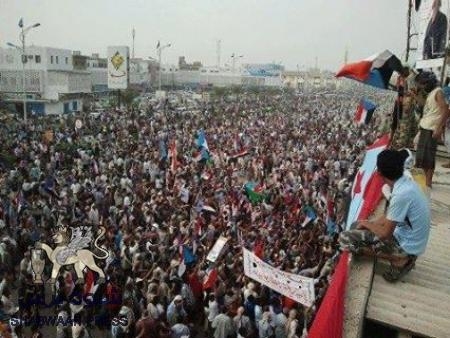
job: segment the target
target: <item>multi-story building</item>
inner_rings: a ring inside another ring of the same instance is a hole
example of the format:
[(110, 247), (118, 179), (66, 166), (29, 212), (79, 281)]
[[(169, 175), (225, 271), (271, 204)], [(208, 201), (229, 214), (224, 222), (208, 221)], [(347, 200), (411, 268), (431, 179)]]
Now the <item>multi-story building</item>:
[(101, 58), (98, 53), (95, 53), (87, 57), (87, 70), (90, 74), (92, 89), (93, 93), (100, 94), (107, 94), (109, 91), (108, 87), (107, 70), (107, 58)]
[(157, 75), (158, 63), (155, 59), (151, 59), (147, 60), (140, 58), (131, 58), (130, 61), (130, 72), (129, 76), (130, 78), (130, 85), (131, 85), (145, 89), (149, 88), (150, 86), (154, 86), (157, 80)]
[(278, 77), (282, 74), (281, 73), (285, 71), (285, 67), (284, 66), (280, 64), (271, 63), (268, 63), (264, 64), (244, 64), (243, 67), (243, 71), (244, 73), (252, 76), (273, 77)]
[(203, 67), (201, 62), (199, 61), (195, 61), (192, 63), (187, 63), (186, 60), (185, 56), (181, 56), (179, 57), (178, 68), (181, 70), (198, 70)]
[(72, 54), (71, 50), (36, 46), (30, 46), (26, 48), (25, 79), (25, 85), (23, 84), (22, 55), (21, 49), (9, 48), (0, 48), (0, 91), (6, 95), (8, 101), (16, 104), (16, 108), (19, 112), (23, 112), (23, 90), (26, 94), (27, 114), (59, 114), (82, 110), (83, 94), (92, 92), (89, 73), (85, 70), (74, 67)]

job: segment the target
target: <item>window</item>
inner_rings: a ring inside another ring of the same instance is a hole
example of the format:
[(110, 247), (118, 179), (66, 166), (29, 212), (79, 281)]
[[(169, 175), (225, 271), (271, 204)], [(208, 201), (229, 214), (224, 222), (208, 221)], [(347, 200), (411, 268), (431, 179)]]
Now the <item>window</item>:
[(59, 57), (57, 56), (56, 55), (55, 60), (56, 64), (59, 64)]
[(51, 56), (51, 60), (50, 58), (51, 61), (51, 64), (53, 64), (53, 56)]
[(65, 64), (68, 64), (68, 57), (65, 57)]
[(35, 55), (35, 62), (37, 63), (41, 63), (41, 56), (39, 55)]

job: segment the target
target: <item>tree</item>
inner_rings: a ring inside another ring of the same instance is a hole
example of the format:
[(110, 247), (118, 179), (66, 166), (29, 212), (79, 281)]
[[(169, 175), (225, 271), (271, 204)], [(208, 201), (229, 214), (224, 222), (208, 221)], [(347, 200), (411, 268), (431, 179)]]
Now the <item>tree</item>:
[(225, 87), (214, 87), (212, 91), (212, 95), (216, 98), (218, 98), (222, 97), (226, 94), (226, 90), (227, 91)]
[(139, 92), (136, 90), (131, 88), (127, 88), (126, 90), (121, 92), (121, 98), (123, 103), (127, 108), (127, 109), (131, 108), (133, 102), (135, 98), (136, 98), (139, 96)]

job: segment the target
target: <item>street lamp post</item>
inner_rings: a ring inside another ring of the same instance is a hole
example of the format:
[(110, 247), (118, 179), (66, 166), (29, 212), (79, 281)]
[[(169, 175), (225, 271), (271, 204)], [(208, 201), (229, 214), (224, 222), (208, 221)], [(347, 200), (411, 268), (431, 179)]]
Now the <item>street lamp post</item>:
[(25, 122), (27, 121), (26, 100), (27, 100), (26, 93), (26, 89), (25, 87), (26, 83), (25, 64), (27, 61), (26, 51), (25, 46), (26, 48), (25, 38), (27, 33), (32, 29), (40, 26), (40, 23), (36, 23), (25, 28), (24, 29), (24, 25), (23, 18), (21, 18), (18, 25), (21, 29), (19, 36), (20, 40), (22, 44), (21, 48), (11, 43), (7, 43), (8, 45), (22, 51), (22, 85), (23, 107), (23, 118)]
[(170, 43), (162, 46), (158, 43), (158, 51), (159, 69), (159, 85), (158, 87), (160, 92), (161, 88), (161, 80), (162, 62), (162, 50), (167, 49), (165, 48), (171, 47), (171, 45)]

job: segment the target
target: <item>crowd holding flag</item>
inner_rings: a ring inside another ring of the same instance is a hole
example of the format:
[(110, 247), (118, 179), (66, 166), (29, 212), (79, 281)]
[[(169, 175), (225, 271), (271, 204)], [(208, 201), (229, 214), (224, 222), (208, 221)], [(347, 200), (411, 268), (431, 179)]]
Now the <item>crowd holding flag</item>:
[(166, 160), (168, 155), (167, 148), (165, 141), (162, 139), (160, 139), (159, 142), (159, 150), (160, 160)]
[(197, 150), (193, 157), (194, 157), (195, 161), (199, 162), (201, 161), (205, 161), (207, 162), (211, 160), (211, 158), (208, 145), (206, 138), (205, 133), (203, 129), (202, 129), (198, 131), (195, 142), (197, 147)]
[(205, 134), (204, 130), (202, 129), (198, 131), (197, 140), (196, 138), (196, 143), (199, 149), (201, 149), (203, 148), (209, 151), (209, 149)]
[(374, 112), (377, 107), (376, 104), (368, 100), (363, 98), (360, 102), (357, 109), (354, 120), (357, 124), (361, 125), (362, 124), (368, 124), (371, 120)]
[(169, 155), (171, 160), (170, 169), (172, 173), (175, 173), (178, 165), (177, 155), (178, 157), (177, 149), (177, 145), (176, 140), (173, 140), (170, 145), (169, 148)]
[(264, 201), (265, 198), (264, 189), (263, 185), (258, 185), (254, 182), (247, 182), (244, 186), (245, 191), (247, 195), (247, 196), (252, 203), (253, 204), (259, 203)]
[(188, 265), (193, 264), (196, 260), (196, 258), (194, 254), (190, 248), (188, 246), (184, 245), (182, 247), (182, 254), (184, 263), (188, 266)]
[(218, 276), (218, 272), (216, 268), (211, 268), (213, 269), (210, 269), (205, 277), (203, 284), (203, 288), (204, 290), (208, 290), (213, 288), (217, 280)]
[(303, 228), (315, 220), (316, 220), (317, 216), (315, 210), (310, 206), (306, 206), (304, 209), (305, 217), (304, 221), (301, 226)]

